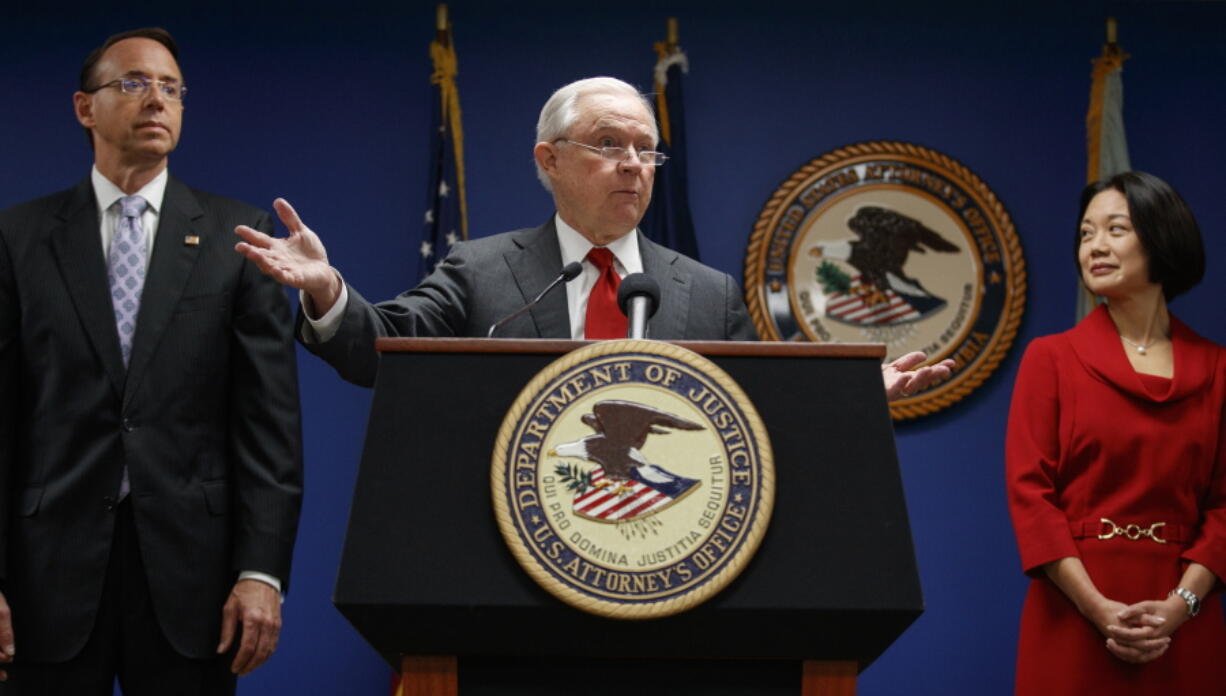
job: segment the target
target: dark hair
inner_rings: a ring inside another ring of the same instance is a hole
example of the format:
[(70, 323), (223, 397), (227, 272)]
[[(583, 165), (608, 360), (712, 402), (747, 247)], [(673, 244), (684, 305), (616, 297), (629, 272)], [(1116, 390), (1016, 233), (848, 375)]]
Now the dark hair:
[(1075, 237), (1074, 254), (1080, 278), (1081, 270), (1077, 255), (1080, 245), (1080, 227), (1088, 205), (1095, 196), (1108, 189), (1116, 190), (1125, 196), (1131, 221), (1147, 259), (1150, 281), (1161, 284), (1165, 298), (1168, 302), (1198, 284), (1205, 274), (1205, 258), (1203, 242), (1196, 219), (1184, 200), (1172, 187), (1157, 177), (1141, 171), (1129, 171), (1088, 185), (1081, 194), (1077, 233)]
[[(88, 92), (97, 91), (97, 86), (92, 84), (96, 79), (94, 72), (104, 53), (115, 44), (126, 39), (137, 38), (145, 38), (153, 40), (163, 45), (177, 62), (178, 58), (178, 45), (167, 30), (157, 27), (147, 27), (130, 30), (113, 35), (107, 38), (104, 43), (90, 52), (85, 59), (79, 77), (79, 91)], [(85, 134), (92, 150), (93, 142), (90, 128), (85, 128)]]

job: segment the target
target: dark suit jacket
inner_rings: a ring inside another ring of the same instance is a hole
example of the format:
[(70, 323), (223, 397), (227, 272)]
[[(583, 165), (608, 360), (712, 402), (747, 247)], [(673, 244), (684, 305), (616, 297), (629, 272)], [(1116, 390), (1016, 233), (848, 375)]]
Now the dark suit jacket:
[(0, 502), (0, 569), (23, 659), (62, 662), (82, 648), (94, 622), (115, 526), (114, 505), (125, 463), (130, 473), (132, 508), (157, 618), (174, 649), (196, 659), (215, 654), (223, 603), (240, 570), (264, 571), (287, 583), (301, 500), (301, 440), (297, 382), (288, 303), (281, 288), (233, 251), (233, 228), (241, 222), (271, 232), (268, 215), (242, 203), (191, 190), (172, 176), (168, 181), (128, 369), (124, 371), (110, 299), (93, 187), (88, 179), (71, 189), (0, 212)]
[[(372, 305), (348, 285), (349, 299), (338, 333), (327, 342), (303, 341), (307, 349), (329, 361), (346, 380), (365, 386), (373, 385), (377, 367), (374, 339), (389, 336), (453, 336), (484, 337), (492, 324), (520, 309), (557, 277), (563, 265), (553, 217), (544, 225), (457, 244), (443, 262), (419, 286), (387, 302)], [(649, 337), (664, 340), (753, 340), (757, 338), (736, 282), (731, 277), (638, 235), (644, 272), (656, 280), (660, 288), (660, 307), (648, 326)], [(566, 292), (558, 287), (529, 313), (499, 329), (498, 338), (571, 338)], [(297, 335), (302, 338), (305, 318), (299, 314)]]

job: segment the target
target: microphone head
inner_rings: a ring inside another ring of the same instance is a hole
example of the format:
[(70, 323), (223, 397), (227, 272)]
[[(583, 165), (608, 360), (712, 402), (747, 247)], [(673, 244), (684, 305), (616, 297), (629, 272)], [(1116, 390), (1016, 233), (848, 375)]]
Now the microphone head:
[(578, 276), (582, 271), (582, 264), (579, 262), (573, 261), (562, 268), (561, 275), (563, 282), (569, 282)]
[(647, 313), (647, 319), (651, 318), (658, 309), (660, 297), (660, 291), (658, 283), (652, 278), (644, 273), (634, 273), (627, 276), (621, 280), (618, 292), (618, 304), (624, 314), (629, 315), (629, 302), (632, 297), (643, 296), (649, 298)]

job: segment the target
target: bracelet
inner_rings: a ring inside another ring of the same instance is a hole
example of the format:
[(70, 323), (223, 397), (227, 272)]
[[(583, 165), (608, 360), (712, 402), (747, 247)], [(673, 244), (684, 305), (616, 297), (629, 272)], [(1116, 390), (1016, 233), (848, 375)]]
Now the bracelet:
[(1200, 612), (1200, 599), (1191, 591), (1181, 587), (1177, 587), (1169, 592), (1167, 597), (1174, 596), (1178, 596), (1186, 602), (1188, 616), (1194, 617)]

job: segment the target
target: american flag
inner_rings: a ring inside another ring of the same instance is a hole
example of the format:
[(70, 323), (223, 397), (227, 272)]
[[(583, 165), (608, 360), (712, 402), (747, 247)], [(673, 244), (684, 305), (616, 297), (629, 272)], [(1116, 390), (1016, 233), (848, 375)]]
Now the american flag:
[(456, 83), (457, 61), (449, 23), (440, 29), (430, 48), (434, 68), (430, 78), (432, 86), (432, 111), (430, 171), (426, 208), (417, 258), (416, 280), (422, 280), (446, 256), (451, 246), (468, 237), (463, 158), (463, 138), (459, 97)]
[(834, 292), (827, 294), (826, 315), (830, 317), (846, 323), (862, 325), (885, 325), (903, 323), (919, 319), (922, 315), (904, 299), (890, 288), (881, 290), (872, 285), (865, 285), (860, 282), (861, 274), (855, 274), (851, 279), (850, 287), (846, 293)]
[[(434, 68), (430, 77), (432, 96), (432, 124), (430, 134), (429, 186), (427, 192), (427, 202), (416, 263), (415, 282), (427, 276), (445, 256), (452, 245), (468, 236), (463, 161), (463, 138), (459, 97), (455, 79), (458, 71), (450, 24), (445, 4), (440, 4), (436, 16), (436, 37), (429, 47)], [(406, 683), (413, 677), (392, 672), (389, 688), (389, 696), (400, 696), (417, 690)], [(455, 678), (453, 661), (450, 676)]]
[(634, 469), (631, 473), (631, 478), (621, 481), (607, 477), (603, 468), (599, 466), (591, 472), (591, 483), (584, 490), (577, 493), (573, 501), (573, 510), (578, 516), (601, 522), (625, 522), (648, 516), (664, 509), (691, 491), (700, 483), (696, 480), (670, 475), (672, 479), (665, 483), (651, 481)]

